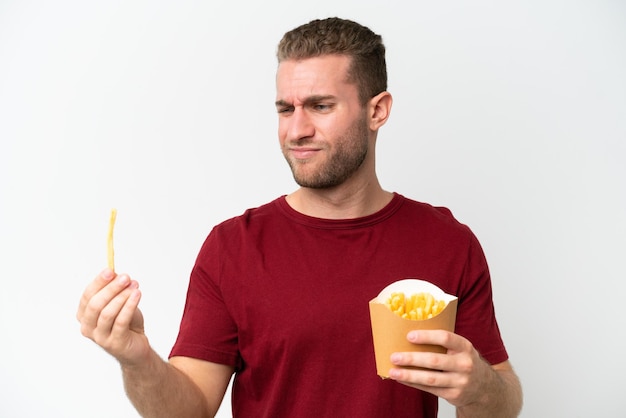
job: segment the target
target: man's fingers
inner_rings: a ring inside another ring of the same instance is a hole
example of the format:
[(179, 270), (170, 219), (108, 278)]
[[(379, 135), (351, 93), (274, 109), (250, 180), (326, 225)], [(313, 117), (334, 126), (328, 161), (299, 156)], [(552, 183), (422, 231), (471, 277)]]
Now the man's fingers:
[(79, 305), (77, 312), (77, 319), (82, 322), (83, 318), (84, 311), (94, 295), (104, 288), (109, 282), (115, 278), (115, 274), (110, 268), (106, 268), (93, 279), (85, 289), (82, 295), (80, 300)]
[(133, 329), (133, 327), (143, 327), (142, 319), (139, 317), (140, 323), (136, 324), (134, 321), (136, 315), (141, 315), (138, 310), (138, 305), (141, 298), (141, 293), (137, 286), (135, 286), (136, 282), (129, 287), (129, 293), (116, 318), (113, 324), (113, 327), (111, 332), (113, 336), (120, 335), (130, 330), (133, 331), (143, 331), (143, 329)]
[(103, 334), (107, 336), (111, 333), (116, 322), (120, 321), (120, 315), (132, 292), (138, 288), (138, 283), (133, 281), (129, 285), (114, 296), (101, 310), (97, 318), (97, 323), (96, 328), (99, 334)]
[(424, 344), (441, 346), (447, 349), (449, 351), (458, 352), (471, 349), (471, 344), (464, 338), (451, 332), (443, 330), (415, 330), (408, 333), (407, 336), (408, 341), (414, 344)]
[(437, 353), (425, 352), (400, 352), (396, 353), (393, 353), (391, 357), (391, 361), (394, 365), (402, 367), (413, 367), (426, 369), (436, 371), (446, 371), (450, 369), (452, 364), (452, 359), (449, 355)]
[[(112, 281), (111, 278), (99, 276), (90, 286), (94, 289), (101, 288), (96, 293), (89, 297), (90, 291), (85, 292), (84, 298), (89, 298), (85, 303), (81, 301), (78, 316), (82, 326), (83, 335), (90, 337), (93, 332), (103, 333), (110, 332), (114, 320), (129, 294), (127, 290), (132, 283), (128, 275), (122, 274), (117, 276)], [(103, 283), (107, 284), (103, 287), (100, 287)]]
[(389, 376), (393, 379), (415, 387), (419, 386), (421, 390), (427, 387), (431, 389), (427, 390), (432, 392), (432, 388), (447, 388), (452, 387), (453, 384), (451, 380), (452, 376), (448, 373), (443, 373), (437, 370), (421, 369), (398, 368), (390, 369)]

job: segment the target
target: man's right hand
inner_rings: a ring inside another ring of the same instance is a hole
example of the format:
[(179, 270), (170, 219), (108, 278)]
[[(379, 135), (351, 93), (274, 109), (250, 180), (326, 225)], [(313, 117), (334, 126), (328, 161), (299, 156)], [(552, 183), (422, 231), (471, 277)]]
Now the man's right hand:
[(131, 366), (136, 365), (147, 358), (151, 349), (144, 333), (144, 323), (142, 314), (138, 307), (141, 296), (138, 287), (138, 283), (125, 274), (116, 275), (111, 269), (107, 268), (100, 273), (87, 287), (81, 297), (77, 313), (77, 318), (81, 324), (81, 332), (85, 337), (89, 338), (118, 360), (122, 365)]

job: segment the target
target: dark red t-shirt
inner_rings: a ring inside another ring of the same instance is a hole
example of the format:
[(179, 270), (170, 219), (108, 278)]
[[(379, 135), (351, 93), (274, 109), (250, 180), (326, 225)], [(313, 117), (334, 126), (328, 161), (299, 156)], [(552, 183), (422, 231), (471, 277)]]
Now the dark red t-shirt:
[(449, 210), (413, 201), (395, 193), (391, 202), (379, 212), (362, 218), (347, 220), (327, 220), (302, 215), (291, 208), (283, 197), (216, 226), (203, 244), (192, 272), (180, 333), (170, 355), (192, 357), (236, 367), (232, 398), (234, 417), (272, 417), (436, 417), (437, 397), (379, 377), (375, 365), (368, 302), (390, 283), (405, 278), (417, 278), (429, 281), (459, 298), (456, 332), (468, 338), (487, 361), (494, 365), (507, 359), (494, 314), (490, 279), (487, 264), (478, 241), (469, 229), (454, 219)]

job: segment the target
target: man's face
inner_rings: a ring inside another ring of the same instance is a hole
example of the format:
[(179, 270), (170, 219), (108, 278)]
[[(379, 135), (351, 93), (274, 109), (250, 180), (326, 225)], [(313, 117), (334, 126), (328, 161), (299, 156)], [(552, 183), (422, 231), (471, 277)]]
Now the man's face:
[(359, 170), (368, 153), (369, 130), (367, 124), (365, 108), (359, 102), (357, 86), (346, 81), (350, 60), (347, 56), (327, 55), (298, 61), (288, 60), (280, 63), (277, 74), (277, 92), (276, 105), (279, 116), (279, 140), (283, 154), (289, 164), (297, 183), (302, 187), (315, 188), (330, 188), (341, 184)]

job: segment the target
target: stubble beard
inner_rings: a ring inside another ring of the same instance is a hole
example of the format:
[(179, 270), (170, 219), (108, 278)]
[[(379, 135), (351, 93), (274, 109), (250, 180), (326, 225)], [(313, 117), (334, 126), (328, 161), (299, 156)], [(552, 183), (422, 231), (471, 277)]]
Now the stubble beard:
[[(290, 159), (285, 150), (282, 151), (291, 169), (294, 179), (299, 186), (307, 188), (318, 189), (323, 189), (335, 187), (343, 183), (349, 178), (361, 167), (368, 153), (368, 132), (364, 119), (359, 119), (349, 128), (345, 134), (336, 141), (334, 151), (326, 161), (320, 164), (319, 168), (315, 171), (311, 171), (307, 170), (307, 165), (312, 164), (307, 161), (299, 161), (294, 159)], [(298, 145), (306, 145), (309, 141), (305, 139), (298, 143)]]

